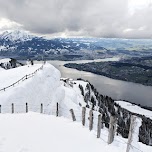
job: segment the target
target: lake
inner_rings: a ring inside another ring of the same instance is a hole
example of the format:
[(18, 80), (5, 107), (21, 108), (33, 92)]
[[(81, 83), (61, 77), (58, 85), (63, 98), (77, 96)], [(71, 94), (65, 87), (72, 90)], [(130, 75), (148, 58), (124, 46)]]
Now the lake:
[(116, 100), (126, 100), (139, 104), (146, 106), (151, 106), (152, 108), (152, 87), (134, 83), (130, 82), (120, 81), (122, 80), (116, 80), (102, 76), (94, 74), (89, 72), (79, 71), (75, 69), (72, 69), (64, 67), (63, 65), (67, 63), (81, 63), (94, 62), (99, 62), (104, 61), (102, 62), (109, 61), (117, 61), (120, 59), (118, 58), (109, 58), (105, 59), (91, 60), (71, 61), (47, 61), (50, 63), (60, 70), (62, 77), (67, 77), (75, 79), (80, 78), (87, 80), (92, 84), (93, 84), (100, 94), (107, 95), (111, 97)]

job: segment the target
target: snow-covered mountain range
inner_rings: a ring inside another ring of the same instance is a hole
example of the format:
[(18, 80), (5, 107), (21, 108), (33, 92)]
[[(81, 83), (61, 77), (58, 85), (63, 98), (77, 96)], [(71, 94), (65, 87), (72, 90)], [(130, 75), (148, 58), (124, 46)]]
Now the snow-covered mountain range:
[[(98, 52), (106, 52), (107, 50), (101, 46), (91, 45), (95, 42), (91, 40), (86, 39), (88, 40), (72, 39), (57, 38), (53, 39), (47, 39), (44, 37), (34, 36), (27, 32), (23, 31), (17, 31), (19, 30), (15, 31), (7, 31), (1, 34), (0, 37), (0, 55), (3, 56), (18, 56), (18, 57), (27, 59), (28, 58), (41, 59), (43, 55), (47, 60), (47, 58), (58, 59), (56, 58), (68, 60), (66, 59), (80, 58), (86, 56), (87, 58), (91, 58), (90, 55), (91, 54), (90, 50), (95, 49), (101, 50)], [(85, 50), (89, 50), (87, 52), (83, 51)], [(97, 57), (97, 55), (99, 53), (95, 53)], [(83, 50), (82, 52), (79, 50)]]
[(29, 34), (28, 32), (17, 30), (9, 30), (11, 31), (6, 31), (1, 34), (0, 37), (1, 40), (9, 41), (14, 42), (14, 43), (18, 41), (22, 41), (22, 42), (31, 40), (35, 37), (34, 36)]
[[(137, 40), (119, 39), (97, 38), (55, 38), (50, 39), (43, 37), (33, 35), (28, 32), (16, 30), (14, 31), (6, 31), (0, 35), (0, 56), (13, 56), (17, 57), (21, 59), (33, 58), (34, 59), (42, 59), (42, 56), (46, 59), (71, 60), (82, 59), (95, 59), (116, 56), (139, 56), (152, 55), (152, 40)], [(145, 53), (146, 50), (146, 55)]]

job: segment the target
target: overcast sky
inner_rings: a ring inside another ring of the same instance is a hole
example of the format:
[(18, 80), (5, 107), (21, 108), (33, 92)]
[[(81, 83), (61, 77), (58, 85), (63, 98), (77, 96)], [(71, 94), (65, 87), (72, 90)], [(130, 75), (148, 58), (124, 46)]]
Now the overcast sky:
[(152, 38), (152, 0), (0, 0), (0, 31), (11, 29), (21, 29), (25, 30), (41, 35), (61, 36), (64, 37), (73, 36), (96, 37), (107, 37), (138, 38)]

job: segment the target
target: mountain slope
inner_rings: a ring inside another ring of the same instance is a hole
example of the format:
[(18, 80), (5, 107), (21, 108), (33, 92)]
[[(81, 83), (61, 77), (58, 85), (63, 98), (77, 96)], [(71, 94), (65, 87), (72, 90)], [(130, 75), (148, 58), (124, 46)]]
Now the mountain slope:
[(30, 33), (28, 33), (24, 31), (16, 30), (12, 31), (14, 30), (10, 31), (6, 31), (0, 35), (0, 39), (3, 40), (7, 41), (14, 42), (14, 43), (18, 41), (23, 41), (21, 42), (32, 40), (33, 37), (34, 39), (34, 36), (29, 34)]
[(131, 103), (123, 101), (114, 101), (121, 106), (123, 108), (127, 109), (131, 112), (136, 113), (142, 115), (144, 115), (149, 118), (152, 119), (152, 111), (147, 110), (142, 108), (141, 107)]
[[(125, 151), (127, 142), (130, 120), (132, 114), (136, 115), (142, 118), (142, 124), (139, 130), (139, 140), (140, 142), (136, 142), (138, 148), (145, 152), (150, 152), (152, 147), (146, 146), (141, 143), (142, 142), (148, 145), (151, 145), (151, 128), (150, 126), (151, 120), (146, 117), (142, 117), (138, 114), (132, 113), (126, 109), (122, 108), (109, 97), (105, 96), (99, 94), (95, 88), (88, 82), (82, 80), (76, 81), (69, 79), (60, 79), (61, 77), (60, 72), (56, 68), (51, 65), (46, 63), (43, 68), (38, 71), (30, 78), (20, 82), (20, 83), (13, 86), (0, 92), (0, 97), (1, 113), (12, 113), (12, 102), (14, 105), (14, 113), (26, 113), (26, 103), (28, 103), (28, 110), (40, 113), (56, 115), (56, 107), (57, 101), (59, 104), (59, 116), (63, 116), (67, 118), (71, 119), (70, 109), (73, 109), (76, 116), (76, 120), (81, 123), (82, 111), (82, 107), (87, 107), (86, 112), (86, 127), (90, 126), (89, 125), (89, 113), (90, 109), (93, 109), (93, 122), (94, 120), (93, 130), (96, 131), (97, 127), (98, 114), (101, 113), (103, 114), (103, 121), (104, 129), (102, 129), (101, 138), (102, 140), (107, 141), (108, 134), (109, 120), (111, 115), (115, 114), (118, 120), (117, 131), (117, 136), (115, 136), (115, 141), (112, 149), (104, 144), (107, 152), (111, 152), (112, 150), (116, 148), (118, 152), (123, 152), (122, 149)], [(2, 71), (1, 74), (1, 82), (4, 86), (9, 85), (17, 80), (17, 75), (21, 73), (19, 77), (27, 74), (31, 72), (32, 73), (38, 68), (42, 66), (38, 64), (39, 65), (27, 66), (20, 67), (13, 69), (11, 69), (9, 74)], [(12, 78), (11, 82), (7, 83), (9, 82), (11, 76)], [(120, 146), (120, 150), (118, 150), (117, 146)], [(43, 107), (40, 105), (43, 104)], [(81, 135), (78, 137), (81, 138)], [(123, 130), (120, 129), (123, 128)]]
[[(43, 103), (45, 106), (45, 112), (48, 113), (52, 112), (53, 113), (55, 109), (54, 108), (57, 102), (61, 103), (60, 107), (61, 106), (64, 106), (64, 108), (68, 108), (74, 107), (79, 110), (80, 108), (78, 104), (80, 102), (84, 102), (82, 97), (81, 95), (76, 93), (71, 87), (65, 87), (61, 81), (60, 83), (60, 72), (50, 64), (45, 64), (43, 70), (36, 71), (38, 72), (36, 73), (35, 73), (34, 77), (31, 78), (21, 82), (13, 87), (13, 86), (7, 90), (3, 91), (0, 92), (0, 96), (1, 106), (11, 105), (13, 102), (16, 106), (16, 112), (25, 112), (25, 106), (24, 106), (26, 102), (29, 104), (32, 111), (39, 111), (40, 103)], [(28, 74), (32, 73), (37, 69), (43, 65), (40, 64), (36, 64), (32, 66), (26, 66), (20, 67), (6, 71), (3, 72), (0, 76), (0, 80), (2, 85), (1, 88), (6, 87), (10, 85), (20, 79), (24, 76)], [(2, 113), (10, 112), (10, 108), (2, 108)]]

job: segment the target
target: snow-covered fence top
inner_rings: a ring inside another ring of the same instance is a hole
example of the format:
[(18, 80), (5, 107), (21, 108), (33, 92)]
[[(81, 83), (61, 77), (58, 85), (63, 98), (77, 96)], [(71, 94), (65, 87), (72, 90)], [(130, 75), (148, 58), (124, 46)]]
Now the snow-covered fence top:
[(17, 84), (19, 84), (19, 83), (24, 81), (34, 76), (38, 71), (43, 69), (43, 64), (41, 67), (34, 71), (34, 72), (27, 75), (26, 75), (17, 81), (10, 85), (1, 89), (0, 90), (0, 91), (4, 91), (9, 88), (12, 87), (13, 87)]

